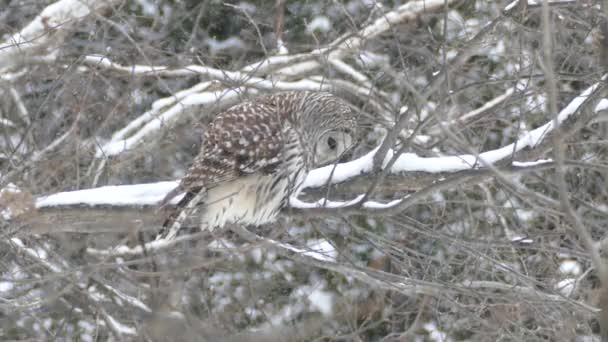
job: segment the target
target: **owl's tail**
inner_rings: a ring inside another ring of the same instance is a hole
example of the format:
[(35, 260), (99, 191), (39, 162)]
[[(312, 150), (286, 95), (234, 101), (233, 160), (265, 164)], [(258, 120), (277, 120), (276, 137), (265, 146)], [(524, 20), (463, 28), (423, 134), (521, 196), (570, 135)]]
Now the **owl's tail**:
[[(176, 206), (166, 218), (161, 229), (154, 240), (170, 240), (174, 239), (183, 223), (194, 211), (198, 203), (202, 203), (203, 196), (207, 192), (201, 187), (188, 190)], [(160, 209), (166, 206), (172, 198), (176, 197), (183, 190), (179, 187), (171, 191), (160, 204)]]

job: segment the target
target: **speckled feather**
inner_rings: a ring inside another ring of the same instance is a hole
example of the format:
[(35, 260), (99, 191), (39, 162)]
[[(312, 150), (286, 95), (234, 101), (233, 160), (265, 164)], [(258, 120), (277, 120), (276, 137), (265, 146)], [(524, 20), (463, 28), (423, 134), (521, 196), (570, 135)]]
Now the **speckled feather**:
[[(187, 192), (165, 224), (165, 229), (157, 238), (171, 238), (176, 235), (182, 220), (205, 201), (209, 202), (206, 206), (207, 216), (203, 215), (203, 224), (210, 228), (239, 220), (247, 224), (260, 224), (273, 220), (290, 195), (297, 193), (307, 173), (314, 165), (315, 145), (321, 133), (332, 129), (355, 131), (355, 122), (350, 109), (345, 102), (328, 93), (299, 92), (285, 92), (265, 96), (234, 106), (215, 117), (204, 134), (201, 150), (178, 187), (165, 198), (163, 204), (181, 192)], [(195, 198), (202, 203), (192, 203)]]
[(210, 124), (204, 135), (204, 144), (201, 152), (195, 159), (191, 168), (180, 184), (183, 189), (188, 189), (203, 186), (210, 187), (215, 184), (231, 178), (253, 173), (260, 171), (267, 174), (272, 173), (280, 163), (279, 156), (284, 144), (281, 121), (285, 119), (278, 114), (273, 107), (249, 102), (232, 108), (217, 116)]

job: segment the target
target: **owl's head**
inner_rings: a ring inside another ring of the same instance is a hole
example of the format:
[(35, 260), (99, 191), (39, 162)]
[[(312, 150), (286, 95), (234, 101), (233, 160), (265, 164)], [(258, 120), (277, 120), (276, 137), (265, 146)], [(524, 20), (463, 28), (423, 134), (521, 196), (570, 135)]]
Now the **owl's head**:
[(331, 130), (322, 134), (319, 140), (315, 142), (313, 160), (313, 166), (321, 166), (326, 165), (344, 158), (348, 156), (357, 143), (354, 131), (342, 130)]
[(308, 135), (307, 139), (311, 139), (310, 144), (312, 147), (312, 165), (316, 167), (328, 164), (343, 158), (349, 154), (358, 142), (357, 135), (357, 122), (355, 113), (349, 104), (345, 101), (329, 93), (323, 92), (316, 93), (308, 93), (303, 102), (303, 107), (306, 113), (306, 120), (308, 124), (308, 130), (313, 133)]

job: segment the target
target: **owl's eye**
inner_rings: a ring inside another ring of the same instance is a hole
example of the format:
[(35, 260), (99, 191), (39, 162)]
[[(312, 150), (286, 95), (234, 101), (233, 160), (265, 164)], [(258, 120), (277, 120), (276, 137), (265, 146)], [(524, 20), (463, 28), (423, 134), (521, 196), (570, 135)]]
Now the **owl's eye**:
[(337, 142), (333, 137), (329, 137), (327, 140), (327, 144), (328, 146), (331, 150), (335, 150), (337, 147)]

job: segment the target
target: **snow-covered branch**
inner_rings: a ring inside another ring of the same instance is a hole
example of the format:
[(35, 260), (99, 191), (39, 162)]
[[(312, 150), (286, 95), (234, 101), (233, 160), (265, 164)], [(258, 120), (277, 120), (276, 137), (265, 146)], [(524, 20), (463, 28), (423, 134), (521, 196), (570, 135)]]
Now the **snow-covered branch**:
[(18, 61), (23, 60), (22, 56), (27, 56), (33, 53), (37, 53), (51, 44), (53, 38), (68, 28), (89, 15), (111, 7), (121, 1), (118, 0), (60, 0), (48, 6), (24, 28), (14, 34), (4, 41), (0, 43), (0, 70), (9, 67)]
[[(525, 148), (533, 149), (546, 139), (553, 130), (553, 120), (522, 135), (516, 142), (495, 150), (487, 151), (474, 155), (467, 155), (436, 157), (421, 157), (412, 153), (406, 153), (398, 157), (389, 173), (397, 177), (407, 177), (403, 174), (422, 172), (430, 175), (439, 174), (446, 179), (435, 182), (415, 193), (404, 197), (382, 202), (371, 199), (361, 202), (364, 196), (359, 195), (348, 201), (334, 201), (322, 198), (315, 202), (305, 202), (292, 197), (290, 205), (294, 209), (313, 212), (337, 210), (344, 214), (350, 211), (374, 213), (401, 210), (427, 196), (442, 190), (446, 190), (477, 177), (481, 179), (492, 176), (492, 170), (486, 167), (501, 162), (501, 172), (507, 173), (531, 171), (552, 166), (551, 161), (543, 160), (520, 163), (514, 162), (505, 164), (504, 161), (512, 160), (516, 153)], [(52, 222), (53, 227), (59, 225), (58, 219), (73, 220), (81, 223), (88, 222), (87, 227), (95, 226), (94, 231), (105, 231), (102, 227), (109, 216), (103, 213), (106, 209), (130, 207), (134, 208), (153, 207), (177, 185), (177, 181), (146, 184), (114, 186), (60, 193), (39, 197), (36, 202), (36, 207), (42, 210), (41, 215), (52, 215), (55, 208), (64, 214), (38, 220), (30, 218), (30, 225), (35, 226), (41, 222)], [(323, 167), (310, 172), (305, 182), (305, 189), (322, 188), (327, 185), (348, 182), (373, 172), (373, 160), (376, 149), (359, 158), (345, 163)], [(578, 113), (585, 109), (597, 114), (603, 110), (601, 96), (605, 96), (603, 86), (599, 82), (589, 87), (576, 97), (558, 114), (559, 123), (576, 121)], [(158, 226), (159, 222), (153, 209), (147, 209), (138, 215), (126, 214), (117, 216), (121, 219), (131, 218), (123, 223), (127, 226), (135, 225), (152, 229)], [(74, 219), (81, 214), (64, 211), (83, 206), (91, 208), (87, 214), (92, 220)], [(452, 177), (446, 176), (463, 171), (468, 173)], [(393, 156), (391, 150), (385, 159), (385, 163)], [(93, 210), (102, 211), (94, 215)], [(173, 200), (179, 201), (179, 196)], [(592, 116), (584, 119), (591, 120)]]
[[(322, 64), (314, 58), (329, 54), (329, 60), (341, 71), (354, 75), (355, 79), (363, 84), (364, 91), (369, 91), (369, 82), (363, 82), (364, 76), (340, 60), (347, 55), (355, 53), (361, 47), (365, 40), (373, 38), (389, 30), (393, 26), (416, 18), (425, 13), (441, 9), (446, 3), (442, 0), (410, 1), (397, 9), (384, 14), (352, 37), (339, 39), (308, 54), (289, 56), (274, 56), (257, 63), (246, 66), (239, 71), (230, 71), (194, 65), (172, 70), (162, 66), (121, 66), (102, 56), (88, 56), (83, 60), (87, 64), (133, 74), (155, 73), (168, 76), (181, 76), (193, 73), (226, 83), (231, 88), (208, 90), (210, 83), (204, 82), (166, 98), (156, 101), (150, 110), (113, 135), (111, 140), (98, 149), (96, 157), (107, 157), (116, 155), (133, 148), (143, 142), (145, 138), (174, 121), (190, 107), (199, 106), (219, 105), (230, 102), (236, 95), (253, 89), (282, 90), (329, 90), (329, 85), (322, 79), (318, 82), (309, 77), (310, 72)], [(288, 82), (275, 79), (279, 75), (288, 73), (290, 77), (298, 76), (301, 80)], [(274, 72), (270, 79), (266, 78), (270, 72), (282, 66), (281, 70)], [(302, 59), (306, 60), (299, 64), (292, 63)], [(233, 84), (238, 84), (241, 88), (235, 89)], [(455, 1), (449, 0), (447, 5)]]
[[(36, 202), (36, 207), (40, 209), (49, 209), (55, 207), (86, 206), (95, 207), (136, 207), (153, 206), (159, 203), (169, 191), (177, 186), (177, 180), (164, 182), (118, 186), (106, 186), (97, 188), (58, 193), (39, 197)], [(305, 181), (307, 188), (320, 188), (328, 184), (335, 184), (345, 182), (367, 173), (371, 172), (371, 163), (374, 150), (365, 156), (354, 161), (341, 164), (337, 166), (342, 172), (329, 179), (327, 166), (322, 168), (311, 171), (312, 177)], [(473, 164), (467, 168), (457, 167), (457, 157), (447, 157), (443, 162), (442, 157), (426, 158), (416, 156), (408, 153), (410, 160), (415, 160), (416, 164), (409, 165), (406, 170), (397, 169), (396, 174), (404, 172), (413, 172), (450, 173), (467, 170), (478, 171), (484, 171), (483, 166), (479, 164)], [(371, 201), (365, 204), (359, 203), (360, 196), (351, 201), (345, 202), (333, 202), (322, 199), (315, 203), (305, 203), (293, 198), (290, 204), (295, 208), (343, 208), (355, 205), (361, 205), (365, 208), (389, 207), (398, 203), (394, 201), (382, 204)], [(519, 168), (532, 167), (550, 162), (546, 160), (521, 164), (515, 161), (512, 165)], [(429, 166), (430, 163), (437, 163), (447, 166), (443, 169)], [(176, 203), (181, 197), (172, 199), (172, 203)], [(469, 176), (475, 177), (480, 175), (474, 173)], [(325, 203), (321, 207), (319, 203)]]
[(255, 93), (255, 89), (292, 90), (329, 91), (330, 84), (307, 79), (293, 82), (274, 81), (257, 78), (234, 80), (240, 83), (243, 87), (234, 87), (218, 91), (209, 91), (197, 92), (198, 88), (208, 88), (214, 83), (206, 82), (172, 96), (158, 100), (153, 104), (152, 109), (131, 122), (124, 128), (114, 134), (111, 140), (99, 148), (96, 154), (97, 157), (110, 157), (132, 149), (144, 142), (146, 138), (157, 132), (162, 128), (176, 121), (180, 115), (192, 108), (226, 107), (238, 101), (240, 95), (248, 93)]
[[(554, 130), (553, 121), (548, 121), (547, 123), (522, 135), (518, 140), (513, 143), (498, 149), (482, 152), (476, 155), (468, 154), (455, 156), (435, 157), (421, 157), (412, 153), (403, 153), (391, 167), (390, 173), (395, 174), (407, 172), (451, 173), (466, 170), (476, 169), (502, 161), (512, 157), (518, 152), (526, 148), (534, 148)], [(305, 188), (323, 187), (327, 184), (344, 182), (372, 171), (375, 149), (364, 156), (350, 162), (340, 164), (336, 166), (331, 165), (311, 171), (304, 184)], [(586, 89), (578, 96), (573, 99), (558, 115), (558, 120), (561, 124), (578, 111), (581, 107), (602, 84), (596, 83)], [(394, 152), (392, 150), (387, 153), (385, 164), (393, 157)]]
[[(487, 151), (474, 155), (468, 154), (455, 156), (435, 157), (421, 157), (413, 153), (403, 153), (391, 167), (390, 173), (397, 175), (407, 172), (450, 173), (468, 170), (478, 170), (513, 157), (515, 153), (525, 148), (533, 148), (546, 138), (553, 130), (553, 120), (522, 135), (516, 142), (495, 150)], [(43, 208), (57, 206), (86, 205), (141, 206), (153, 205), (157, 203), (172, 189), (176, 186), (178, 182), (161, 182), (157, 183), (119, 186), (110, 186), (92, 189), (61, 193), (40, 197), (36, 204), (38, 208)], [(335, 184), (342, 183), (372, 172), (376, 148), (363, 156), (352, 161), (334, 165), (330, 165), (313, 170), (309, 174), (304, 183), (304, 189), (324, 187), (328, 184)], [(586, 89), (578, 96), (573, 99), (558, 115), (559, 122), (563, 123), (580, 110), (582, 105), (591, 99), (593, 93), (601, 86), (599, 82)], [(392, 158), (394, 153), (391, 149), (385, 159), (385, 164)], [(358, 202), (354, 200), (350, 202), (340, 202), (344, 205), (351, 205)], [(602, 110), (603, 106), (594, 106), (597, 112)], [(301, 207), (300, 202), (294, 201), (296, 206)]]

